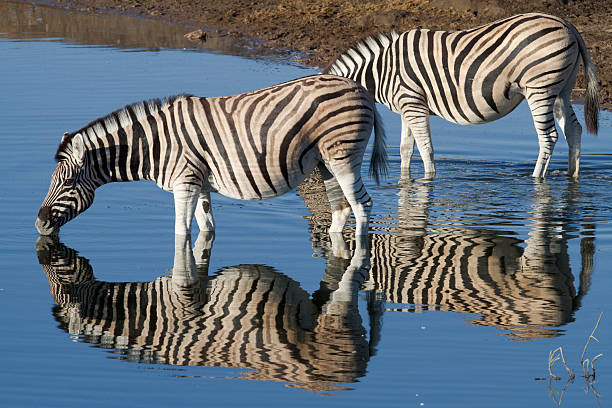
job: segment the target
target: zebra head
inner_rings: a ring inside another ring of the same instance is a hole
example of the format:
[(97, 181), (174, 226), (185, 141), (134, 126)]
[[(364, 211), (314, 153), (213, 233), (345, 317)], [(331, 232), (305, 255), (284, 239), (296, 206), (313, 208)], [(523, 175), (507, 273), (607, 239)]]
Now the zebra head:
[(88, 164), (85, 144), (81, 133), (77, 133), (71, 136), (65, 134), (56, 156), (58, 163), (52, 175), (49, 190), (40, 208), (35, 224), (37, 229), (41, 235), (54, 235), (59, 232), (59, 228), (84, 211), (93, 203), (96, 185), (92, 181), (88, 171)]

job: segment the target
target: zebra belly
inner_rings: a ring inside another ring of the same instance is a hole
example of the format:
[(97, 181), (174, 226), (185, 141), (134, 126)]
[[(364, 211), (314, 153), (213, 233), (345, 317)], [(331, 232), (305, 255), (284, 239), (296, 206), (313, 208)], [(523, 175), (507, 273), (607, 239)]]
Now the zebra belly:
[(261, 177), (249, 177), (237, 179), (235, 183), (220, 183), (216, 181), (214, 177), (209, 178), (209, 190), (231, 198), (242, 200), (262, 200), (277, 197), (286, 193), (292, 190), (299, 185), (312, 170), (310, 167), (306, 174), (296, 170), (288, 174), (289, 183), (280, 172), (271, 172), (267, 178)]
[(495, 109), (492, 108), (482, 99), (478, 101), (478, 111), (467, 109), (463, 109), (463, 115), (459, 115), (454, 111), (452, 115), (446, 112), (438, 112), (435, 106), (429, 106), (430, 112), (451, 122), (463, 125), (471, 125), (482, 124), (497, 120), (505, 116), (514, 110), (520, 103), (523, 99), (523, 95), (517, 90), (516, 92), (511, 87), (508, 93), (508, 98), (501, 96), (494, 101), (495, 105)]

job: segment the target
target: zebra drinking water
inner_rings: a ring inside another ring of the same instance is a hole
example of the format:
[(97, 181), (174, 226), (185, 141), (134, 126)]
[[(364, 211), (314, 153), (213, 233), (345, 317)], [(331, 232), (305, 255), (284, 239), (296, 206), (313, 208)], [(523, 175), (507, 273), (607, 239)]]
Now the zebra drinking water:
[(352, 208), (355, 216), (357, 234), (367, 234), (368, 217), (372, 203), (361, 178), (361, 163), (373, 126), (375, 139), (369, 170), (377, 179), (387, 171), (383, 129), (373, 99), (365, 89), (349, 79), (328, 75), (317, 75), (234, 96), (207, 98), (182, 95), (163, 100), (151, 100), (133, 104), (90, 123), (78, 131), (64, 135), (56, 154), (57, 166), (52, 175), (49, 191), (41, 206), (36, 222), (37, 230), (44, 235), (57, 233), (60, 227), (87, 209), (93, 202), (95, 190), (103, 184), (119, 181), (152, 180), (161, 188), (175, 195), (175, 235), (189, 235), (194, 214), (201, 231), (214, 231), (215, 226), (210, 203), (210, 192), (217, 192), (229, 197), (246, 200), (264, 199), (278, 196), (293, 189), (317, 166), (322, 172), (334, 217), (330, 232), (340, 232)]
[(539, 153), (532, 177), (544, 177), (558, 136), (555, 124), (556, 118), (569, 146), (568, 174), (576, 178), (579, 173), (580, 147), (582, 127), (577, 120), (569, 99), (581, 61), (585, 68), (586, 93), (585, 98), (585, 120), (588, 132), (597, 133), (599, 103), (595, 68), (584, 43), (576, 28), (568, 22), (554, 16), (532, 13), (514, 16), (472, 29), (463, 31), (436, 31), (425, 29), (415, 29), (402, 33), (380, 34), (367, 37), (342, 54), (325, 69), (324, 73), (341, 75), (359, 82), (373, 94), (376, 100), (402, 116), (401, 145), (401, 180), (410, 179), (410, 163), (415, 141), (423, 161), (426, 178), (435, 176), (434, 154), (430, 132), (429, 115), (433, 114), (455, 123), (467, 125), (480, 124), (496, 120), (510, 113), (523, 99), (527, 100), (538, 136)]

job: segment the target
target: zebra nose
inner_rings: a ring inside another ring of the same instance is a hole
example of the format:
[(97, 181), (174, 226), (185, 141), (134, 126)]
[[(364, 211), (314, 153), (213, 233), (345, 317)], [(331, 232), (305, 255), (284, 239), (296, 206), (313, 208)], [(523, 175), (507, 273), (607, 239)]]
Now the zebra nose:
[(38, 217), (41, 221), (45, 222), (49, 220), (51, 211), (51, 208), (48, 206), (45, 206), (41, 207), (38, 213)]

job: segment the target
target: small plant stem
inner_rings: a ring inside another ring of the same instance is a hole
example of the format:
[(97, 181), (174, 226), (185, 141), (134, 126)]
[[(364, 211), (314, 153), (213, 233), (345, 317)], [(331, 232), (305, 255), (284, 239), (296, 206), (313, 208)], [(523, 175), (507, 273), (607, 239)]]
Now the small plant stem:
[(549, 352), (548, 364), (548, 368), (549, 374), (552, 379), (558, 380), (561, 378), (559, 377), (558, 377), (552, 373), (552, 364), (559, 358), (554, 358), (556, 354), (561, 348), (562, 347), (558, 347), (558, 348), (554, 350)]
[(594, 336), (595, 331), (597, 330), (598, 326), (603, 315), (603, 312), (601, 312), (595, 326), (586, 342), (585, 346), (582, 353), (580, 361), (582, 365), (584, 360), (584, 356), (591, 339), (593, 339), (598, 342), (598, 341)]
[(561, 358), (565, 368), (568, 374), (569, 378), (568, 377), (568, 382), (572, 382), (573, 381), (575, 376), (574, 375), (573, 371), (568, 367), (565, 361), (563, 353), (561, 347), (559, 347), (560, 351)]

